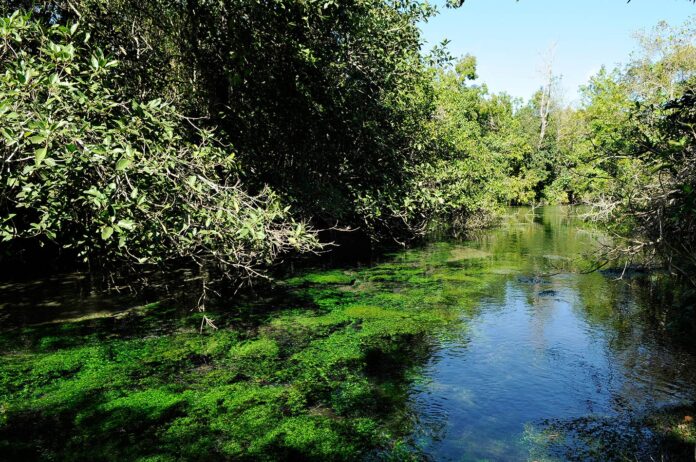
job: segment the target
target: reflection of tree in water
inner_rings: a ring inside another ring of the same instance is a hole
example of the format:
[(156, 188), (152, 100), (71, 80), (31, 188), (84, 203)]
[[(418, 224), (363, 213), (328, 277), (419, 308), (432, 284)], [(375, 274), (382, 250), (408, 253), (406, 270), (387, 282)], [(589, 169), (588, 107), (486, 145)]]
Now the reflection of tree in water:
[(0, 319), (5, 319), (4, 325), (21, 325), (63, 321), (92, 317), (105, 317), (128, 309), (135, 303), (132, 296), (113, 294), (106, 296), (95, 295), (90, 288), (90, 282), (86, 275), (75, 273), (71, 274), (56, 275), (39, 280), (13, 281), (4, 281), (0, 287), (2, 298), (0, 302)]
[[(544, 456), (566, 460), (658, 460), (671, 461), (692, 459), (694, 452), (693, 440), (679, 435), (673, 428), (682, 428), (686, 424), (678, 419), (688, 419), (694, 409), (673, 407), (693, 400), (693, 385), (696, 381), (696, 362), (689, 350), (684, 348), (684, 330), (670, 328), (668, 322), (675, 308), (674, 298), (663, 293), (670, 287), (656, 285), (644, 277), (638, 277), (627, 280), (616, 280), (609, 274), (594, 273), (574, 278), (569, 282), (577, 293), (576, 308), (582, 310), (583, 317), (604, 339), (604, 350), (610, 366), (606, 372), (610, 375), (597, 380), (610, 388), (613, 413), (609, 416), (593, 415), (567, 420), (547, 420), (527, 429), (526, 439), (532, 443), (534, 457)], [(671, 427), (663, 422), (676, 418), (676, 423)], [(666, 297), (672, 303), (664, 303)]]
[[(562, 460), (623, 460), (634, 455), (677, 454), (673, 449), (648, 452), (646, 448), (662, 448), (663, 440), (655, 436), (646, 415), (657, 407), (688, 402), (696, 378), (689, 370), (695, 370), (693, 357), (682, 355), (660, 338), (665, 329), (655, 329), (650, 318), (659, 319), (653, 305), (646, 304), (637, 291), (645, 287), (644, 283), (628, 280), (616, 281), (609, 272), (585, 274), (584, 270), (593, 266), (592, 257), (587, 251), (602, 239), (602, 234), (579, 228), (573, 218), (558, 209), (539, 209), (535, 215), (513, 214), (504, 227), (475, 237), (476, 250), (490, 254), (488, 271), (495, 272), (496, 266), (514, 269), (505, 280), (498, 301), (485, 307), (485, 316), (514, 309), (512, 305), (521, 297), (524, 301), (525, 316), (498, 319), (502, 323), (520, 320), (529, 324), (517, 327), (528, 335), (527, 352), (519, 349), (519, 361), (531, 364), (530, 375), (537, 363), (558, 380), (569, 379), (578, 386), (569, 385), (567, 398), (560, 399), (573, 411), (558, 408), (556, 415), (570, 414), (567, 420), (546, 420), (531, 428), (526, 437), (540, 454), (551, 455)], [(454, 377), (447, 377), (454, 385), (432, 385), (423, 413), (439, 423), (449, 415), (457, 424), (437, 427), (439, 433), (431, 434), (433, 454), (442, 455), (460, 451), (473, 457), (507, 457), (515, 451), (500, 423), (490, 422), (478, 414), (482, 409), (497, 412), (480, 401), (486, 399), (485, 389), (477, 389), (472, 410), (457, 416), (458, 397), (467, 387), (467, 378), (458, 386)], [(514, 375), (519, 386), (549, 383)], [(483, 420), (469, 424), (481, 428), (474, 430), (462, 418), (469, 415), (477, 416)], [(565, 328), (570, 328), (569, 334), (577, 336), (578, 343), (563, 337)], [(551, 383), (552, 393), (561, 392)], [(443, 396), (451, 401), (447, 408)], [(478, 370), (486, 375), (494, 371)], [(548, 390), (538, 389), (542, 396)], [(505, 414), (494, 415), (505, 420)]]
[(642, 296), (646, 282), (641, 280), (625, 281), (615, 281), (599, 274), (595, 274), (577, 279), (576, 286), (586, 319), (595, 326), (599, 327), (606, 340), (607, 349), (606, 353), (611, 360), (620, 363), (629, 376), (624, 382), (624, 394), (627, 402), (640, 402), (639, 397), (647, 393), (668, 398), (678, 390), (678, 384), (696, 383), (696, 363), (690, 353), (679, 346), (682, 341), (680, 333), (667, 329), (661, 320), (672, 309), (670, 305), (657, 306)]
[[(693, 433), (689, 433), (686, 438), (671, 430), (671, 426), (684, 428), (684, 424), (678, 421), (693, 421), (688, 419), (695, 409), (689, 408), (669, 408), (651, 415), (638, 418), (589, 416), (568, 420), (549, 420), (541, 422), (538, 426), (526, 426), (524, 438), (531, 448), (530, 456), (538, 460), (564, 460), (572, 462), (594, 460), (623, 462), (631, 460), (671, 462), (693, 460), (694, 454)], [(693, 432), (692, 424), (689, 431)]]

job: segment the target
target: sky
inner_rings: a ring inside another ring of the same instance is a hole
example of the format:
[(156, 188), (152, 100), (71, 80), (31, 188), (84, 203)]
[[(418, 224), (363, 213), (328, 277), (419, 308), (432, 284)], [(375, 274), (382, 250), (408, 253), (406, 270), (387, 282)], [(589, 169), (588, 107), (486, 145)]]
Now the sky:
[(479, 83), (486, 83), (492, 92), (504, 92), (527, 99), (540, 87), (543, 81), (541, 70), (549, 49), (554, 46), (554, 73), (562, 75), (563, 98), (570, 103), (577, 101), (577, 88), (604, 65), (611, 67), (625, 62), (636, 47), (635, 31), (648, 30), (663, 19), (672, 25), (682, 24), (691, 16), (696, 14), (696, 5), (686, 0), (633, 0), (629, 3), (625, 0), (499, 0), (468, 0), (458, 9), (445, 8), (442, 0), (433, 0), (441, 12), (422, 26), (427, 49), (446, 38), (450, 40), (449, 51), (456, 57), (469, 53), (477, 57), (478, 65)]

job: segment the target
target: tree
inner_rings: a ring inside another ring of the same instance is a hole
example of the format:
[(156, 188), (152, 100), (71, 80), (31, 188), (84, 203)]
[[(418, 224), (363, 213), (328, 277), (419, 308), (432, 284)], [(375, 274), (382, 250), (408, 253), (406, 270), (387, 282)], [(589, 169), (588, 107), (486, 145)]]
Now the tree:
[(549, 49), (543, 61), (543, 67), (542, 71), (544, 78), (544, 83), (539, 94), (539, 105), (538, 105), (540, 125), (539, 134), (539, 140), (537, 145), (537, 149), (541, 150), (543, 146), (549, 122), (550, 113), (556, 96), (554, 93), (559, 82), (559, 77), (554, 75), (553, 70), (553, 65), (555, 50), (555, 43)]
[(693, 191), (696, 186), (696, 159), (694, 127), (696, 123), (694, 112), (696, 81), (696, 34), (691, 20), (677, 29), (661, 23), (649, 34), (639, 35), (642, 51), (634, 56), (626, 67), (612, 72), (602, 69), (582, 90), (584, 101), (580, 113), (586, 122), (585, 136), (592, 146), (592, 155), (585, 163), (591, 165), (607, 179), (599, 188), (606, 196), (599, 209), (617, 235), (626, 238), (625, 245), (618, 247), (613, 254), (631, 258), (638, 254), (666, 264), (672, 271), (691, 283), (696, 284), (693, 277), (696, 261), (694, 216), (695, 210)]
[(5, 243), (37, 242), (61, 248), (86, 262), (92, 271), (111, 277), (126, 270), (191, 266), (204, 273), (236, 280), (257, 276), (261, 268), (272, 263), (286, 251), (309, 251), (318, 247), (317, 235), (302, 222), (293, 220), (272, 189), (265, 188), (255, 195), (246, 192), (239, 180), (239, 164), (233, 151), (220, 145), (212, 131), (199, 129), (176, 111), (175, 107), (158, 99), (144, 101), (122, 98), (112, 92), (112, 77), (120, 65), (91, 44), (89, 34), (81, 33), (78, 24), (47, 26), (18, 11), (0, 20), (0, 121), (0, 234)]

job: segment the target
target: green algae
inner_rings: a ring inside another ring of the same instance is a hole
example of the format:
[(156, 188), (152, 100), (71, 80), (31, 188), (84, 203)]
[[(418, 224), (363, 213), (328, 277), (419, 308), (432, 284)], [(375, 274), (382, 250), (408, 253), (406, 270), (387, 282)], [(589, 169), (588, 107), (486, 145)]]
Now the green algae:
[(326, 271), (306, 274), (301, 277), (291, 278), (285, 281), (285, 284), (292, 286), (294, 285), (317, 284), (321, 285), (324, 284), (330, 285), (337, 284), (350, 284), (355, 280), (355, 276), (352, 273), (340, 270), (328, 270)]
[(439, 244), (423, 250), (408, 250), (372, 267), (344, 270), (310, 271), (281, 282), (269, 302), (227, 306), (223, 302), (209, 312), (221, 329), (197, 333), (201, 315), (164, 303), (148, 305), (107, 318), (94, 318), (16, 329), (0, 335), (0, 452), (11, 459), (68, 460), (276, 460), (280, 459), (349, 460), (366, 457), (388, 460), (415, 458), (406, 439), (412, 428), (408, 389), (434, 347), (434, 339), (465, 331), (464, 315), (473, 308), (487, 285), (502, 278), (475, 265), (454, 268), (448, 263), (462, 257), (456, 244)]

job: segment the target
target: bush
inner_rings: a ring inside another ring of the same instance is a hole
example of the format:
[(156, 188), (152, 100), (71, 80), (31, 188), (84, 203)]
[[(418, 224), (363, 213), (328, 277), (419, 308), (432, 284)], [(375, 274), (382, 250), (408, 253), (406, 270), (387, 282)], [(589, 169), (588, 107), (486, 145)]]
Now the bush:
[(315, 233), (303, 223), (294, 221), (272, 190), (263, 187), (256, 195), (245, 191), (238, 178), (239, 166), (234, 153), (216, 141), (214, 131), (198, 129), (171, 105), (159, 99), (144, 101), (120, 97), (111, 82), (120, 64), (89, 43), (90, 35), (80, 32), (77, 24), (48, 26), (32, 19), (32, 15), (17, 12), (0, 20), (0, 184), (0, 235), (4, 243), (20, 240), (52, 242), (82, 258), (92, 268), (107, 274), (142, 265), (165, 267), (171, 264), (188, 264), (232, 278), (257, 276), (260, 268), (275, 261), (284, 251), (311, 251), (319, 246)]

